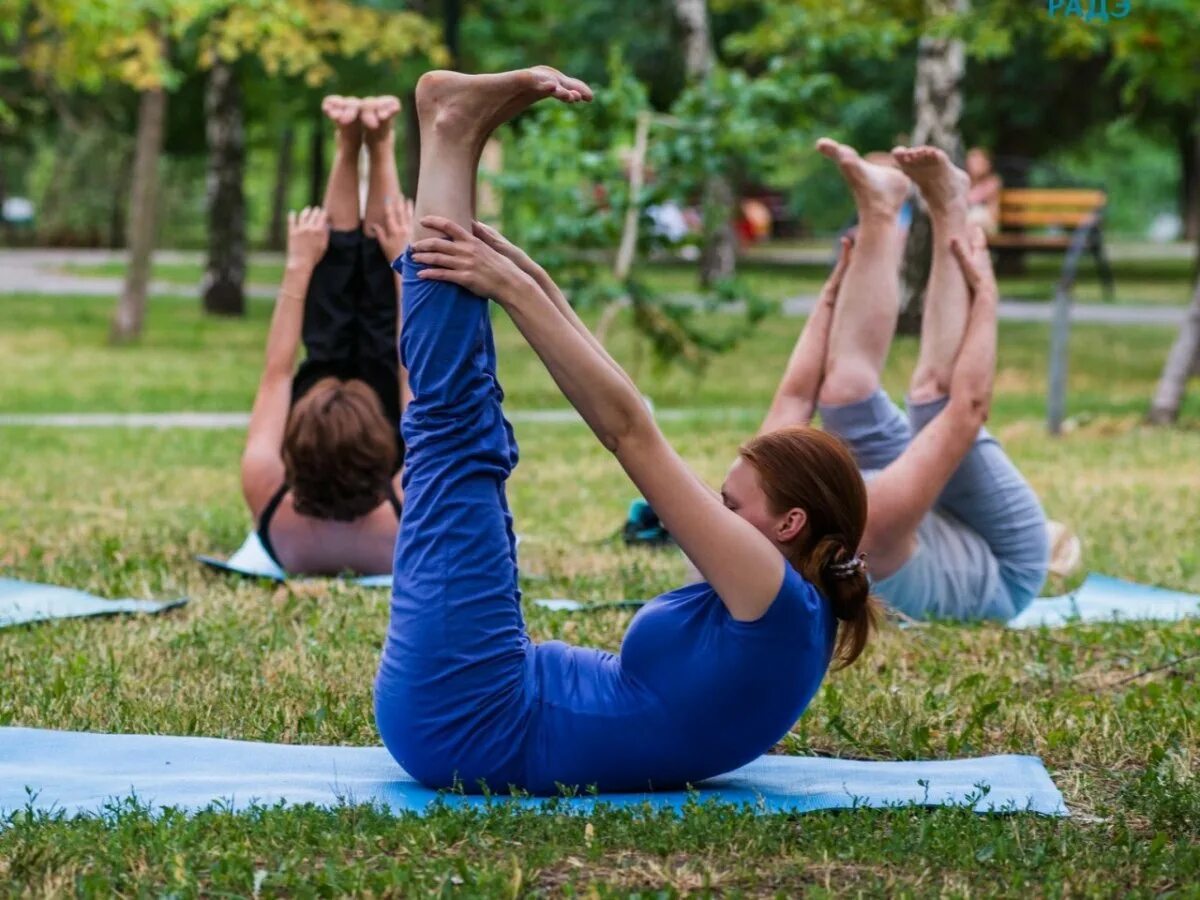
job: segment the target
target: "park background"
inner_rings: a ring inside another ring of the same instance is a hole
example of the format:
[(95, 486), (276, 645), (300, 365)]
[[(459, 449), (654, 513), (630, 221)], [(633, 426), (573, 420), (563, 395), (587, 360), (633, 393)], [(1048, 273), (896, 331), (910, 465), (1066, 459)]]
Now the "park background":
[[(0, 636), (0, 725), (200, 735), (307, 743), (375, 744), (369, 689), (386, 616), (386, 593), (327, 582), (270, 589), (201, 572), (193, 555), (234, 549), (250, 527), (238, 490), (239, 427), (113, 427), (88, 416), (245, 412), (253, 396), (282, 256), (285, 213), (321, 197), (333, 135), (317, 108), (325, 93), (409, 95), (420, 72), (438, 65), (479, 72), (544, 62), (589, 80), (598, 90), (591, 107), (539, 106), (502, 132), (485, 185), (490, 214), (550, 268), (656, 406), (671, 442), (713, 484), (760, 418), (853, 209), (841, 178), (811, 147), (825, 133), (870, 151), (929, 140), (959, 157), (967, 146), (988, 147), (1010, 186), (1100, 188), (1109, 196), (1103, 228), (1117, 287), (1110, 300), (1085, 255), (1067, 298), (1073, 303), (1062, 435), (1046, 435), (1052, 305), (1064, 279), (1062, 253), (1001, 259), (1004, 314), (992, 425), (1042, 496), (1048, 512), (1081, 535), (1085, 569), (1200, 593), (1200, 399), (1185, 392), (1200, 341), (1200, 7), (1192, 0), (1045, 4), (1000, 0), (452, 0), (403, 3), (332, 0), (0, 0), (0, 573), (88, 589), (104, 596), (191, 597), (187, 610), (162, 618), (25, 627)], [(884, 632), (861, 664), (832, 678), (779, 750), (890, 760), (1012, 752), (1042, 755), (1076, 816), (1067, 822), (942, 810), (766, 817), (707, 808), (683, 818), (609, 812), (582, 819), (499, 811), (396, 820), (362, 809), (152, 818), (132, 804), (100, 822), (16, 814), (0, 831), (0, 891), (7, 893), (449, 893), (813, 892), (1186, 895), (1200, 880), (1200, 693), (1196, 689), (1200, 634), (1186, 623), (1085, 626), (1054, 633), (942, 624)], [(529, 597), (644, 598), (680, 582), (678, 556), (624, 547), (615, 539), (633, 492), (618, 468), (574, 417), (504, 316), (497, 317), (502, 375), (524, 457), (511, 485)], [(530, 607), (533, 634), (616, 648), (628, 620), (620, 611), (567, 620)], [(699, 226), (679, 245), (654, 231), (650, 208), (673, 201), (697, 211)], [(739, 213), (744, 198), (761, 198), (774, 213), (771, 234), (750, 241)], [(915, 338), (899, 336), (885, 379), (899, 397), (915, 356)], [(415, 132), (405, 118), (397, 150), (405, 189), (414, 188)], [(1082, 572), (1046, 585), (1050, 594), (1078, 585)], [(905, 271), (920, 273), (919, 245)]]

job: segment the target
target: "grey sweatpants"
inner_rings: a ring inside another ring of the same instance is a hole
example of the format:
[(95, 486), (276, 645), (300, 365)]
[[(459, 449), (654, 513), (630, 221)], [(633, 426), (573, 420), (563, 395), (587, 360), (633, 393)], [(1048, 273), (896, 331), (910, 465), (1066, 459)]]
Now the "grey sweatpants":
[[(918, 548), (900, 570), (874, 584), (874, 589), (888, 604), (914, 618), (1008, 620), (1020, 612), (1038, 595), (1045, 580), (1050, 559), (1045, 515), (1037, 496), (992, 435), (981, 428), (978, 438), (918, 528)], [(919, 431), (946, 407), (948, 398), (924, 404), (909, 405), (907, 417), (881, 389), (872, 396), (854, 404), (820, 407), (823, 427), (847, 442), (867, 480), (899, 458)]]

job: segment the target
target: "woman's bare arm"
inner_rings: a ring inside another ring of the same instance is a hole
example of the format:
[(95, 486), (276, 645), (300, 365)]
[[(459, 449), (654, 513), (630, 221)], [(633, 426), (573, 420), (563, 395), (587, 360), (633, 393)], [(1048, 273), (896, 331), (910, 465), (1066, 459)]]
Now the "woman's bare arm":
[(502, 255), (515, 263), (520, 270), (531, 276), (558, 311), (591, 347), (623, 378), (636, 388), (623, 369), (611, 356), (574, 310), (557, 284), (545, 269), (495, 229), (481, 222), (475, 221), (473, 229), (474, 235)]
[(430, 266), (419, 273), (423, 279), (453, 282), (480, 296), (490, 296), (503, 306), (563, 392), (601, 442), (615, 456), (684, 551), (718, 593), (733, 618), (749, 621), (762, 617), (778, 593), (786, 563), (778, 549), (752, 525), (725, 507), (714, 493), (701, 483), (664, 438), (629, 378), (586, 339), (531, 276), (480, 239), (449, 220), (431, 216), (420, 223), (426, 228), (444, 233), (448, 239), (429, 239), (414, 243), (414, 261)]
[(255, 520), (283, 480), (282, 444), (291, 403), (291, 385), (303, 324), (305, 299), (313, 270), (328, 246), (329, 232), (326, 215), (322, 209), (313, 207), (289, 215), (288, 255), (283, 278), (272, 317), (266, 347), (264, 367), (252, 409), (241, 467), (243, 496)]
[(876, 578), (884, 578), (898, 570), (911, 555), (918, 525), (929, 511), (975, 441), (989, 414), (996, 361), (996, 323), (997, 291), (985, 235), (977, 226), (972, 232), (969, 247), (956, 239), (951, 246), (962, 268), (971, 293), (972, 309), (952, 374), (948, 405), (917, 435), (902, 455), (868, 484), (869, 516), (862, 546), (871, 561), (871, 573)]
[(817, 303), (798, 339), (759, 433), (763, 434), (786, 427), (809, 424), (816, 410), (817, 400), (825, 374), (829, 334), (839, 289), (851, 256), (853, 244), (849, 238), (842, 237), (840, 256), (818, 299)]

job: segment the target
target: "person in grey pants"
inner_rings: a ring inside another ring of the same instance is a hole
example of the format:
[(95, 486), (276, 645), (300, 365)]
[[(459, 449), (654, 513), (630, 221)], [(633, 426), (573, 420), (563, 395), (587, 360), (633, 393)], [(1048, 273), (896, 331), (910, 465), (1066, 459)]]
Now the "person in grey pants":
[[(844, 239), (842, 256), (796, 346), (762, 430), (807, 423), (819, 411), (823, 427), (847, 442), (868, 482), (869, 506), (863, 561), (878, 594), (894, 609), (917, 619), (1006, 620), (1021, 612), (1039, 593), (1047, 575), (1050, 553), (1046, 517), (1036, 494), (984, 425), (990, 408), (996, 357), (996, 286), (983, 232), (967, 226), (969, 177), (936, 148), (895, 149), (891, 166), (864, 161), (853, 148), (822, 138), (817, 149), (837, 163), (857, 202), (859, 223), (853, 245)], [(898, 274), (903, 244), (896, 218), (915, 181), (929, 210), (933, 236), (932, 265), (926, 293), (919, 355), (903, 413), (882, 389), (880, 378), (896, 328), (900, 304)]]

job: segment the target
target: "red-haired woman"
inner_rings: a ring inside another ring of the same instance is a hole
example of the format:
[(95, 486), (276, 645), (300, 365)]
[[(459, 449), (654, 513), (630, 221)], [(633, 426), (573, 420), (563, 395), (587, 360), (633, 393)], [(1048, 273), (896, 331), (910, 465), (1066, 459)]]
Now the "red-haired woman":
[[(537, 793), (594, 786), (609, 791), (678, 787), (739, 767), (770, 749), (803, 714), (833, 659), (847, 665), (862, 652), (875, 616), (859, 554), (867, 512), (865, 486), (851, 456), (838, 439), (807, 427), (764, 434), (743, 447), (719, 494), (704, 485), (664, 439), (631, 380), (591, 337), (545, 272), (497, 233), (473, 221), (476, 169), (482, 145), (497, 126), (539, 99), (588, 100), (588, 86), (545, 66), (497, 75), (427, 74), (416, 89), (423, 152), (412, 247), (402, 260), (404, 321), (401, 350), (414, 395), (404, 414), (406, 507), (396, 551), (390, 625), (376, 683), (376, 718), (383, 741), (403, 767), (429, 786), (506, 791), (511, 785)], [(503, 415), (488, 305), (490, 297), (509, 315), (565, 395), (653, 506), (705, 580), (659, 596), (635, 615), (618, 654), (528, 638), (521, 615), (516, 549), (504, 485), (517, 460), (517, 443)]]

